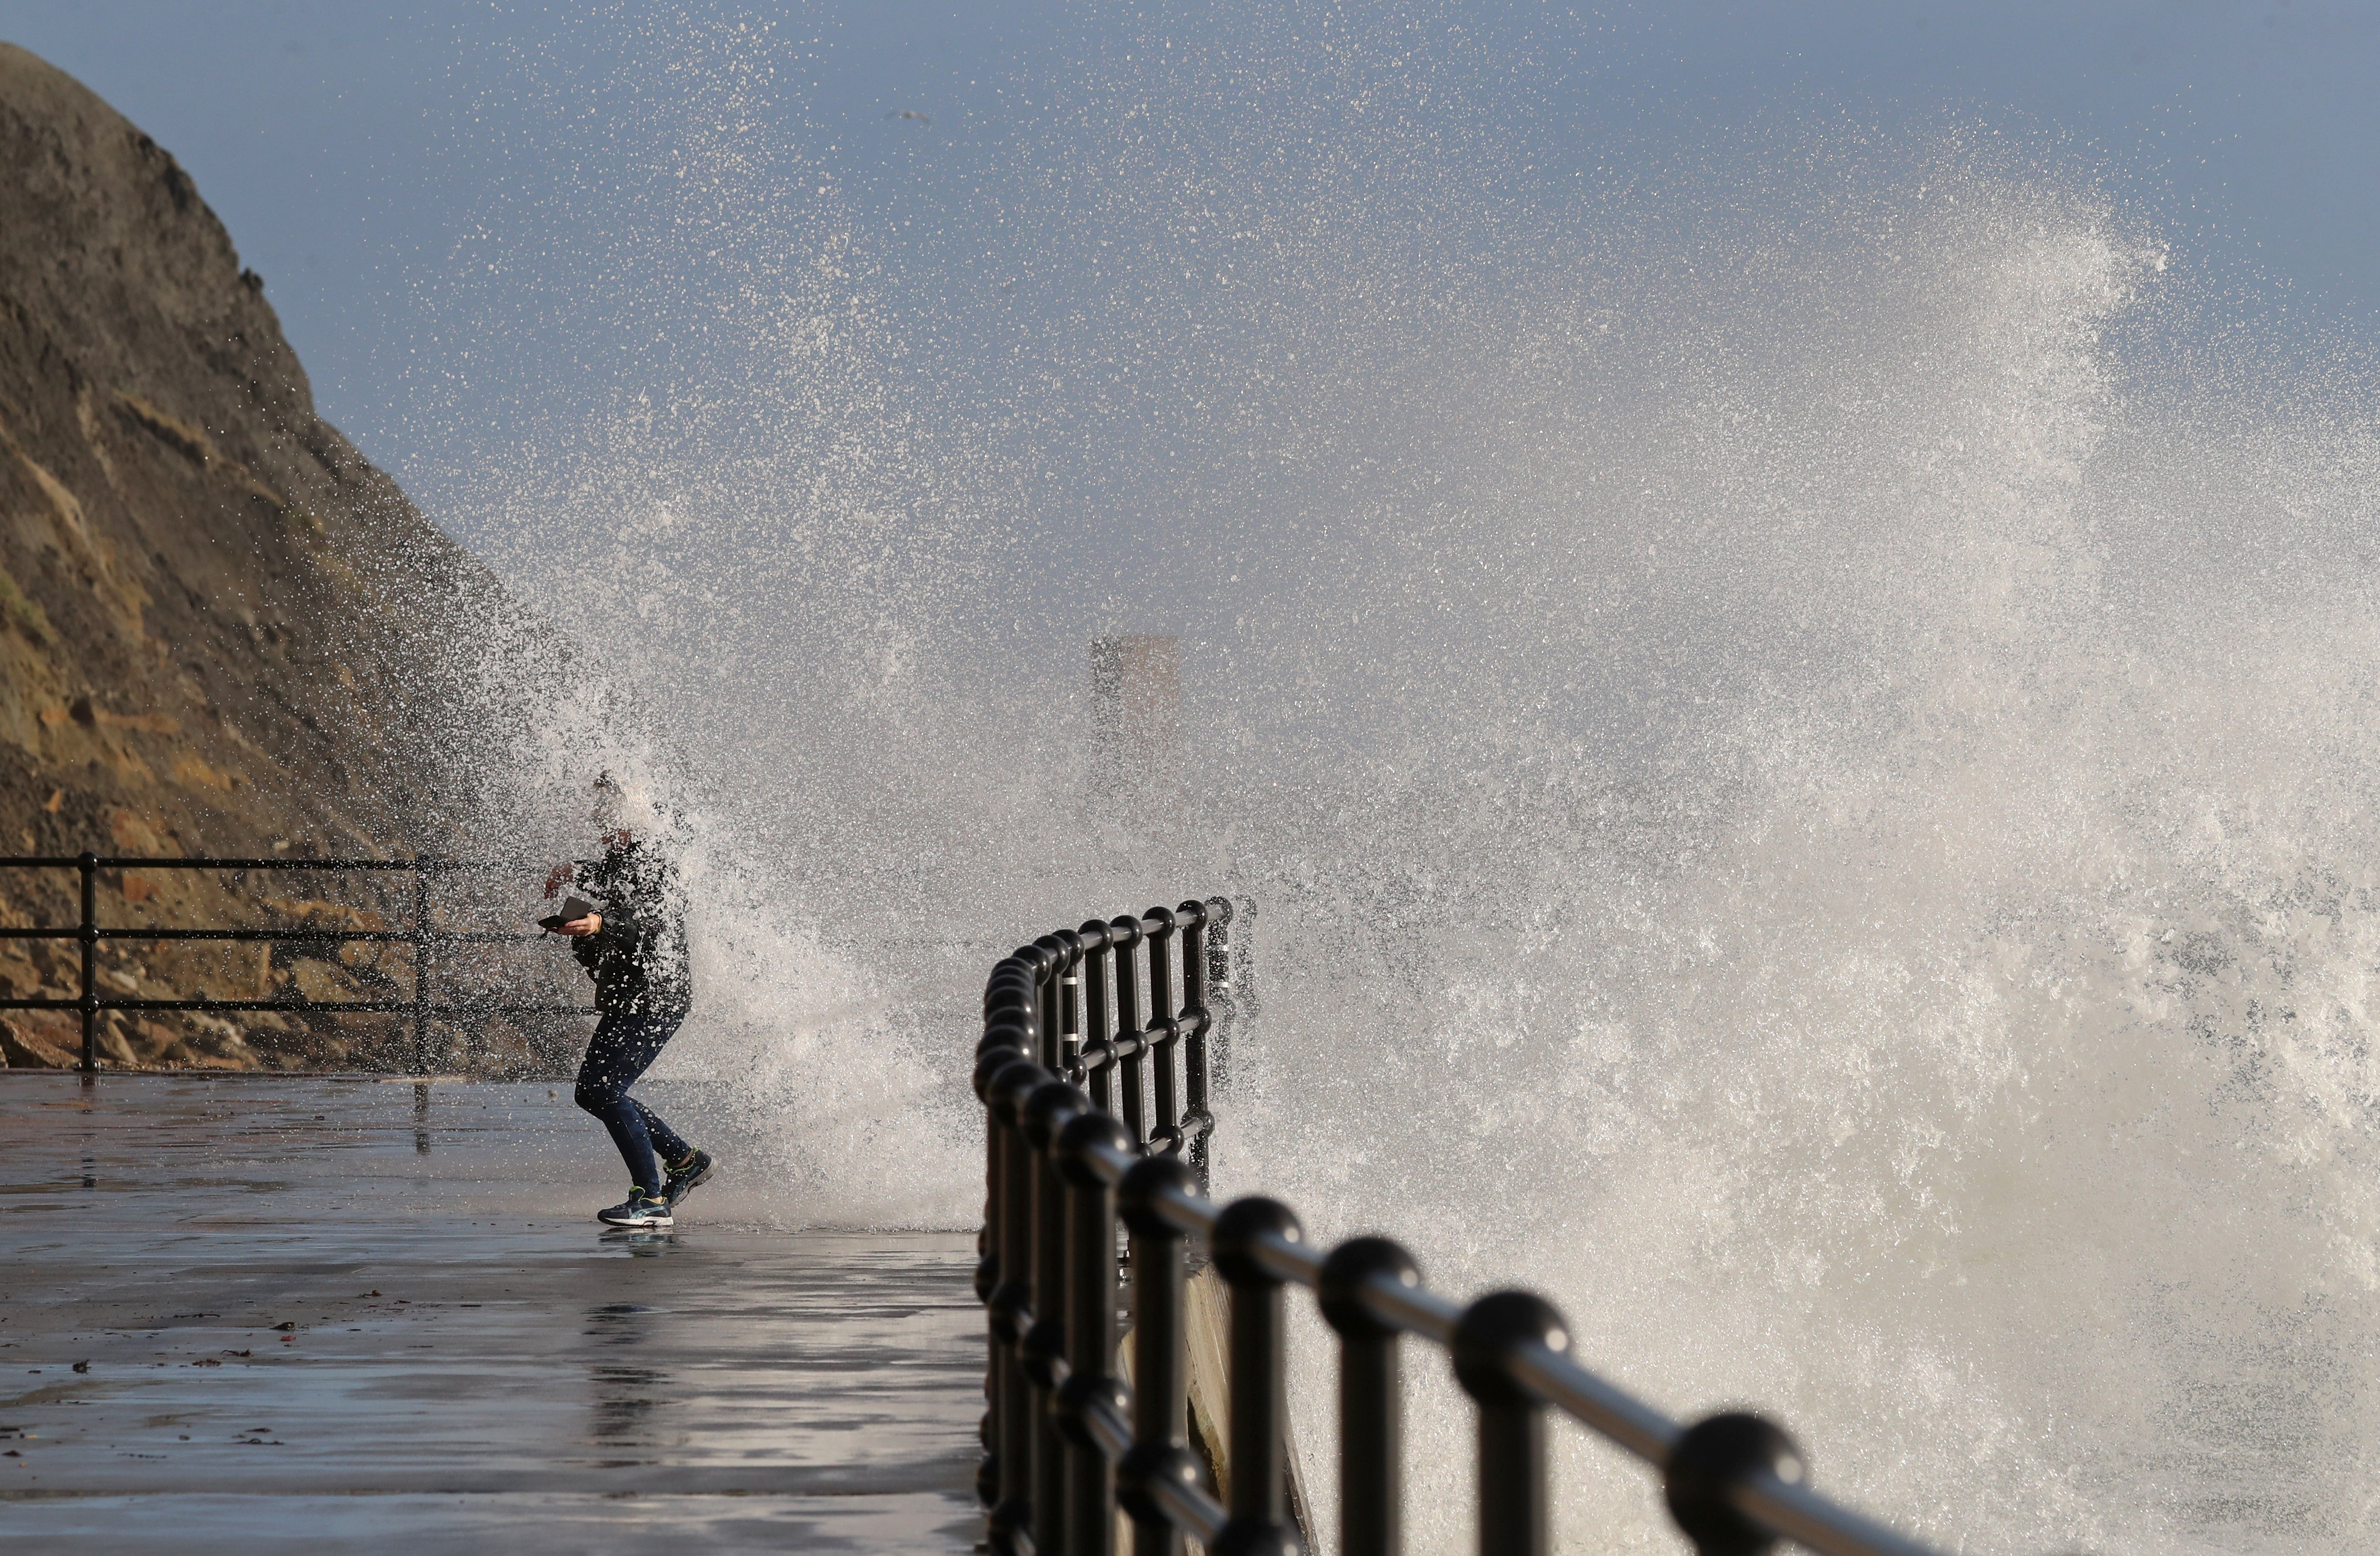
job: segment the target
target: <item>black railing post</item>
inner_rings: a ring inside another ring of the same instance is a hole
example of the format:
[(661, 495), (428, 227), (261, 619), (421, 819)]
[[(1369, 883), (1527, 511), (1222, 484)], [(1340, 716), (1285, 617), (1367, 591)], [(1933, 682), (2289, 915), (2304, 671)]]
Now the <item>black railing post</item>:
[(1478, 1548), (1483, 1556), (1548, 1556), (1550, 1542), (1544, 1401), (1513, 1376), (1508, 1359), (1522, 1346), (1537, 1343), (1556, 1352), (1567, 1350), (1568, 1339), (1562, 1317), (1548, 1303), (1531, 1293), (1505, 1290), (1479, 1299), (1465, 1309), (1456, 1326), (1451, 1349), (1458, 1380), (1477, 1404)]
[(1176, 909), (1183, 924), (1182, 969), (1185, 1034), (1184, 1040), (1184, 1127), (1189, 1136), (1188, 1158), (1197, 1176), (1202, 1195), (1208, 1190), (1208, 1137), (1214, 1124), (1208, 1099), (1208, 1034), (1213, 1021), (1205, 943), (1209, 904), (1188, 900)]
[[(985, 1101), (987, 1152), (985, 1221), (975, 1282), (976, 1293), (986, 1307), (988, 1349), (985, 1391), (987, 1409), (980, 1432), (986, 1453), (978, 1474), (978, 1493), (988, 1512), (999, 1506), (1002, 1497), (1003, 1410), (1014, 1357), (1012, 1347), (1002, 1340), (996, 1305), (1001, 1299), (1002, 1252), (1009, 1211), (1004, 1202), (1005, 1139), (995, 1111), (990, 1106), (990, 1089), (1001, 1070), (1012, 1064), (1025, 1062), (1033, 1038), (1018, 1013), (1030, 1011), (1027, 998), (1003, 987), (997, 971), (986, 999), (988, 1022), (973, 1078), (977, 1095)], [(1011, 1448), (1006, 1458), (1013, 1464), (1015, 1450)]]
[(1144, 941), (1140, 919), (1121, 915), (1111, 921), (1111, 942), (1118, 949), (1115, 965), (1117, 1040), (1130, 1045), (1122, 1064), (1122, 1118), (1136, 1148), (1147, 1140), (1143, 1060), (1148, 1051), (1142, 1003), (1139, 998), (1138, 964), (1134, 952)]
[(415, 1073), (426, 1076), (430, 1071), (428, 1029), (430, 1006), (428, 875), (416, 859), (412, 943), (414, 954), (413, 1035)]
[(1065, 947), (1053, 936), (1046, 935), (1035, 940), (1033, 948), (1038, 957), (1036, 968), (1038, 983), (1037, 1006), (1040, 1018), (1040, 1048), (1037, 1056), (1041, 1064), (1055, 1074), (1064, 1074), (1064, 1058), (1061, 1031), (1061, 1002), (1058, 978), (1065, 963)]
[[(998, 1503), (998, 1442), (1000, 1395), (1002, 1370), (1001, 1343), (990, 1324), (990, 1304), (998, 1287), (1000, 1222), (997, 1132), (987, 1127), (986, 1136), (992, 1162), (987, 1173), (987, 1194), (977, 1243), (978, 1259), (973, 1283), (977, 1298), (986, 1310), (986, 1368), (982, 1389), (986, 1405), (978, 1423), (978, 1438), (982, 1450), (975, 1482), (978, 1497), (987, 1514)], [(975, 1085), (980, 1098), (988, 1078), (985, 1063), (979, 1060)], [(984, 1056), (995, 1066), (1014, 1061), (1008, 1050)]]
[(98, 931), (96, 909), (96, 876), (99, 856), (88, 849), (79, 857), (80, 917), (78, 937), (80, 943), (80, 989), (79, 1001), (81, 1033), (80, 1071), (87, 1076), (95, 1075), (97, 1068), (96, 1029), (98, 1011), (95, 958)]
[(991, 1324), (1002, 1355), (1003, 1373), (995, 1454), (1001, 1491), (990, 1520), (993, 1550), (1003, 1554), (1023, 1550), (1031, 1542), (1035, 1398), (1026, 1368), (1026, 1342), (1033, 1322), (1032, 1150), (1023, 1124), (1022, 1107), (1032, 1092), (1051, 1079), (1046, 1068), (1022, 1057), (1000, 1068), (987, 1088), (992, 1126), (1001, 1142), (1001, 1277), (991, 1307)]
[(1238, 1199), (1220, 1211), (1209, 1239), (1213, 1263), (1232, 1291), (1227, 1369), (1231, 1403), (1227, 1447), (1230, 1465), (1229, 1522), (1216, 1546), (1224, 1551), (1255, 1553), (1296, 1550), (1298, 1543), (1288, 1520), (1285, 1452), (1287, 1354), (1282, 1282), (1260, 1261), (1254, 1245), (1269, 1235), (1294, 1245), (1304, 1240), (1300, 1223), (1287, 1207), (1268, 1198)]
[(1228, 1079), (1232, 1027), (1239, 1010), (1240, 991), (1233, 979), (1233, 926), (1236, 912), (1228, 898), (1217, 897), (1207, 900), (1205, 1001), (1213, 1015), (1206, 1040), (1208, 1087), (1219, 1086)]
[(1121, 1466), (1121, 1500), (1135, 1522), (1133, 1556), (1182, 1556), (1183, 1540), (1147, 1489), (1156, 1484), (1196, 1485), (1198, 1471), (1186, 1441), (1187, 1383), (1184, 1336), (1186, 1267), (1184, 1236), (1161, 1214), (1160, 1202), (1171, 1195), (1195, 1191), (1195, 1182), (1186, 1165), (1172, 1157), (1144, 1158), (1126, 1172), (1120, 1186), (1119, 1208), (1128, 1231), (1133, 1298), (1133, 1445)]
[(1066, 1441), (1066, 1513), (1063, 1550), (1070, 1556), (1112, 1556), (1117, 1515), (1113, 1468), (1090, 1428), (1089, 1413), (1101, 1409), (1121, 1419), (1125, 1404), (1123, 1388), (1111, 1372), (1115, 1355), (1116, 1227), (1113, 1193), (1092, 1156), (1099, 1151), (1125, 1152), (1130, 1146), (1119, 1123), (1104, 1112), (1086, 1112), (1065, 1123), (1054, 1146), (1069, 1200), (1067, 1237), (1066, 1348), (1069, 1372), (1057, 1395), (1059, 1423)]
[(1154, 1114), (1149, 1139), (1160, 1140), (1179, 1127), (1180, 1118), (1174, 1065), (1180, 1030), (1174, 1022), (1172, 957), (1175, 923), (1172, 911), (1156, 906), (1145, 916), (1157, 925), (1148, 931), (1149, 1014), (1148, 1025), (1151, 1037)]
[(1663, 1470), (1665, 1497), (1675, 1521), (1694, 1545), (1699, 1556), (1762, 1556), (1777, 1544), (1776, 1536), (1738, 1511), (1730, 1499), (1730, 1489), (1764, 1472), (1786, 1485), (1801, 1485), (1805, 1480), (1805, 1463), (1800, 1450), (1780, 1428), (1756, 1415), (1731, 1412), (1709, 1416), (1689, 1428), (1671, 1448)]
[(1077, 931), (1085, 950), (1082, 983), (1084, 1052), (1089, 1068), (1087, 1088), (1094, 1106), (1104, 1112), (1113, 1112), (1112, 1062), (1101, 1062), (1100, 1052), (1109, 1047), (1112, 1029), (1109, 1023), (1107, 971), (1111, 954), (1109, 925), (1097, 919), (1085, 922)]
[(1087, 1110), (1087, 1096), (1062, 1079), (1053, 1079), (1036, 1087), (1022, 1105), (1022, 1123), (1030, 1150), (1032, 1246), (1031, 1276), (1034, 1321), (1023, 1338), (1026, 1374), (1033, 1391), (1032, 1536), (1038, 1551), (1056, 1552), (1064, 1550), (1066, 1463), (1054, 1402), (1068, 1372), (1065, 1338), (1067, 1264), (1065, 1191), (1055, 1151), (1056, 1137), (1067, 1122)]
[(1055, 976), (1058, 1013), (1060, 1063), (1056, 1073), (1079, 1083), (1082, 1074), (1083, 1025), (1081, 1018), (1080, 983), (1081, 941), (1075, 931), (1060, 930), (1052, 936), (1062, 943), (1062, 955)]
[(1377, 1320), (1363, 1305), (1361, 1288), (1376, 1278), (1385, 1278), (1409, 1289), (1419, 1286), (1418, 1269), (1403, 1248), (1385, 1237), (1359, 1237), (1338, 1246), (1323, 1263), (1318, 1293), (1322, 1312), (1341, 1338), (1340, 1402), (1341, 1556), (1396, 1556), (1402, 1550), (1402, 1404), (1399, 1332)]

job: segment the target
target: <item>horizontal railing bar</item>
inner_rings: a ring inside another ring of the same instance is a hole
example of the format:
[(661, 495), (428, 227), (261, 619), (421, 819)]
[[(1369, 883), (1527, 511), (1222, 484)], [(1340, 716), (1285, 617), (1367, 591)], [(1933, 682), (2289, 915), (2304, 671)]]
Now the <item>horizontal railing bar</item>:
[(1124, 1174), (1140, 1159), (1133, 1153), (1100, 1145), (1093, 1145), (1083, 1153), (1105, 1184), (1111, 1187), (1120, 1184)]
[(1193, 1009), (1174, 1017), (1153, 1021), (1146, 1027), (1119, 1032), (1105, 1040), (1125, 1054), (1148, 1051), (1162, 1042), (1171, 1042), (1207, 1031), (1212, 1025), (1210, 1014), (1202, 1009)]
[(1219, 1209), (1210, 1201), (1194, 1193), (1177, 1188), (1168, 1187), (1159, 1193), (1152, 1201), (1160, 1217), (1176, 1230), (1187, 1234), (1201, 1237), (1209, 1236), (1220, 1213)]
[(1658, 1467), (1666, 1464), (1671, 1448), (1683, 1434), (1682, 1428), (1660, 1412), (1563, 1355), (1538, 1343), (1517, 1347), (1506, 1356), (1506, 1370), (1525, 1387), (1622, 1448)]
[(1111, 1066), (1123, 1059), (1154, 1053), (1157, 1046), (1144, 1041), (1135, 1034), (1123, 1039), (1108, 1039), (1097, 1044), (1086, 1046), (1074, 1062), (1087, 1073)]
[[(1178, 907), (1170, 920), (1140, 916), (1133, 920), (1135, 939), (1146, 939), (1164, 930), (1178, 931), (1184, 929), (1210, 924), (1213, 918), (1203, 901), (1193, 913)], [(1111, 922), (1099, 924), (1100, 936), (1095, 936), (1087, 930), (1068, 930), (1068, 933), (1075, 935), (1081, 942), (1083, 950), (1088, 952), (1124, 945)]]
[(102, 928), (95, 930), (98, 939), (221, 942), (410, 942), (418, 940), (429, 943), (529, 943), (543, 937), (509, 931), (350, 930), (297, 929), (190, 930)]
[[(1151, 918), (1137, 919), (1135, 943), (1157, 937), (1161, 932), (1177, 936), (1179, 931), (1195, 927), (1213, 927), (1214, 921), (1201, 904), (1201, 911), (1195, 917), (1177, 909), (1171, 921)], [(1078, 949), (1071, 954), (1076, 966), (1081, 955), (1110, 948), (1122, 949), (1125, 942), (1117, 937), (1111, 927), (1103, 926), (1108, 931), (1104, 939), (1098, 939), (1082, 930), (1070, 929), (1063, 932), (1079, 942)], [(917, 942), (939, 945), (953, 945), (988, 942)]]
[[(468, 943), (530, 943), (543, 937), (510, 931), (476, 931), (343, 930), (306, 929), (185, 930), (128, 927), (94, 927), (92, 933), (96, 940), (136, 940), (155, 942), (411, 942), (417, 940), (434, 944)], [(83, 937), (80, 929), (0, 929), (0, 939), (65, 941), (78, 941)]]
[(1083, 1407), (1085, 1428), (1103, 1455), (1112, 1464), (1120, 1465), (1134, 1444), (1130, 1424), (1105, 1401), (1093, 1400)]
[(1211, 1127), (1211, 1120), (1195, 1117), (1184, 1119), (1179, 1125), (1155, 1131), (1148, 1139), (1152, 1149), (1161, 1145), (1170, 1149), (1187, 1148), (1188, 1144), (1208, 1135)]
[(1370, 1276), (1358, 1290), (1363, 1307), (1378, 1320), (1401, 1331), (1420, 1335), (1442, 1345), (1451, 1345), (1462, 1310), (1458, 1305), (1424, 1288), (1405, 1286), (1384, 1272)]
[(1938, 1556), (1934, 1549), (1911, 1539), (1826, 1499), (1806, 1485), (1789, 1484), (1762, 1470), (1729, 1488), (1729, 1501), (1742, 1513), (1757, 1523), (1822, 1556)]
[(1229, 1519), (1224, 1506), (1196, 1485), (1159, 1477), (1142, 1481), (1141, 1488), (1174, 1527), (1196, 1536), (1203, 1545), (1211, 1547)]
[[(430, 859), (366, 859), (162, 857), (98, 856), (91, 861), (97, 869), (165, 869), (425, 871), (445, 872), (530, 867), (524, 861)], [(0, 869), (79, 869), (85, 861), (79, 857), (0, 857)]]
[(1250, 1246), (1259, 1266), (1283, 1281), (1310, 1288), (1318, 1287), (1324, 1257), (1308, 1244), (1290, 1242), (1277, 1234), (1267, 1232), (1250, 1239)]
[[(369, 1014), (450, 1015), (601, 1015), (593, 1004), (414, 1004), (411, 999), (92, 999), (90, 1008), (98, 1011), (365, 1011)], [(84, 1008), (82, 999), (0, 999), (0, 1011), (78, 1011)]]

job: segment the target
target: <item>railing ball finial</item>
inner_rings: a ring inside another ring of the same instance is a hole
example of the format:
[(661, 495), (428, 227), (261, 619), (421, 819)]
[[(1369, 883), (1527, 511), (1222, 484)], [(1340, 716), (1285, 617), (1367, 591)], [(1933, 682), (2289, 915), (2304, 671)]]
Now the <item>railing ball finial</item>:
[(1057, 1132), (1055, 1153), (1062, 1177), (1071, 1185), (1086, 1187), (1097, 1186), (1106, 1181), (1093, 1160), (1099, 1153), (1130, 1154), (1130, 1138), (1119, 1122), (1104, 1112), (1085, 1108), (1064, 1122)]
[(1539, 1404), (1538, 1397), (1512, 1375), (1508, 1362), (1514, 1351), (1535, 1343), (1561, 1355), (1569, 1351), (1567, 1322), (1552, 1305), (1531, 1292), (1509, 1290), (1493, 1293), (1472, 1303), (1458, 1319), (1451, 1344), (1453, 1366), (1462, 1387), (1475, 1399), (1484, 1404), (1511, 1406)]
[(1297, 1217), (1288, 1207), (1273, 1199), (1253, 1197), (1234, 1200), (1219, 1213), (1210, 1236), (1210, 1253), (1216, 1268), (1226, 1282), (1234, 1285), (1252, 1283), (1280, 1284), (1280, 1278), (1257, 1261), (1253, 1245), (1269, 1234), (1295, 1245), (1304, 1243), (1304, 1232)]
[(1200, 1471), (1192, 1452), (1184, 1445), (1138, 1440), (1118, 1464), (1118, 1501), (1123, 1509), (1141, 1525), (1159, 1525), (1167, 1517), (1153, 1489), (1161, 1483), (1196, 1490), (1200, 1485)]
[(1672, 1448), (1664, 1469), (1664, 1493), (1674, 1520), (1694, 1542), (1700, 1556), (1761, 1556), (1776, 1544), (1777, 1537), (1739, 1512), (1730, 1498), (1730, 1489), (1765, 1471), (1789, 1485), (1802, 1485), (1807, 1478), (1806, 1462), (1800, 1449), (1780, 1428), (1755, 1414), (1730, 1412), (1709, 1416), (1689, 1428)]
[(1011, 1499), (995, 1504), (988, 1515), (989, 1546), (997, 1556), (1008, 1556), (1012, 1553), (1033, 1550), (1029, 1529), (1029, 1505), (1021, 1499)]
[(1118, 1212), (1129, 1231), (1139, 1235), (1154, 1237), (1179, 1235), (1163, 1217), (1160, 1202), (1174, 1196), (1196, 1194), (1196, 1175), (1184, 1161), (1172, 1156), (1152, 1156), (1140, 1159), (1125, 1171), (1118, 1188)]
[(1022, 1011), (1002, 1011), (987, 1019), (984, 1035), (978, 1044), (976, 1052), (979, 1056), (996, 1047), (1011, 1047), (1029, 1054), (1034, 1047), (1034, 1034), (1029, 1019)]
[(1378, 1339), (1397, 1334), (1396, 1329), (1379, 1322), (1362, 1303), (1362, 1289), (1375, 1278), (1383, 1276), (1408, 1289), (1420, 1284), (1418, 1268), (1407, 1251), (1391, 1240), (1377, 1236), (1361, 1236), (1338, 1245), (1324, 1260), (1318, 1285), (1318, 1300), (1326, 1319), (1339, 1334)]
[(1253, 1526), (1236, 1521), (1226, 1526), (1209, 1548), (1210, 1556), (1305, 1556), (1305, 1548), (1293, 1525)]
[(1089, 1099), (1080, 1088), (1063, 1081), (1053, 1078), (1035, 1088), (1024, 1100), (1020, 1115), (1029, 1142), (1036, 1152), (1048, 1154), (1058, 1134), (1067, 1123), (1089, 1110)]
[[(991, 1098), (991, 1088), (1001, 1071), (1010, 1064), (1021, 1062), (1029, 1062), (1029, 1056), (1021, 1043), (1002, 1042), (981, 1048), (973, 1076), (973, 1086), (978, 1099), (990, 1104)], [(986, 1042), (990, 1044), (990, 1037), (988, 1033)]]
[[(998, 1462), (989, 1452), (978, 1465), (976, 1479), (976, 1489), (979, 1503), (988, 1510), (996, 1507), (998, 1501)], [(988, 1429), (981, 1436), (988, 1437)]]
[(1017, 1057), (998, 1069), (986, 1089), (985, 1100), (1003, 1124), (1013, 1127), (1021, 1125), (1026, 1100), (1037, 1088), (1055, 1079), (1050, 1073), (1029, 1058)]

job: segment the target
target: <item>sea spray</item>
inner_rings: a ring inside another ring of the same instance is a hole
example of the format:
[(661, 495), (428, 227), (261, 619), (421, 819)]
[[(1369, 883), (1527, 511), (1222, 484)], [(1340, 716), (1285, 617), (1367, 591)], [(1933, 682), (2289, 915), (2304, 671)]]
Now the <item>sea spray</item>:
[[(1656, 191), (1550, 183), (1459, 109), (1495, 70), (1390, 35), (1255, 29), (1085, 67), (949, 251), (893, 238), (747, 109), (768, 47), (752, 33), (635, 34), (621, 80), (657, 82), (642, 164), (703, 175), (642, 185), (578, 316), (662, 367), (566, 424), (535, 421), (483, 478), (478, 525), (578, 650), (504, 762), (506, 822), (553, 845), (590, 772), (639, 764), (679, 815), (704, 1003), (655, 1081), (720, 1111), (784, 1224), (971, 1224), (979, 1195), (964, 1064), (982, 971), (1014, 942), (1057, 924), (1218, 889), (1248, 902), (1262, 1015), (1237, 1033), (1217, 1146), (1220, 1188), (1281, 1194), (1322, 1237), (1390, 1232), (1451, 1293), (1525, 1282), (1566, 1309), (1585, 1359), (1681, 1414), (1743, 1402), (1778, 1412), (1831, 1489), (1961, 1549), (2359, 1549), (2370, 1539), (2374, 1202), (2367, 985), (2379, 951), (2370, 784), (2374, 447), (2357, 356), (2277, 349), (2071, 166), (1961, 132), (1890, 144), (1840, 129), (1716, 149)], [(1087, 641), (1121, 625), (1184, 638), (1184, 812), (1119, 808), (1087, 795)], [(1416, 1548), (1467, 1539), (1468, 1414), (1426, 1355), (1414, 1368)], [(1558, 1526), (1566, 1550), (1667, 1541), (1649, 1477), (1565, 1437)], [(1311, 1321), (1299, 1333), (1298, 1428), (1328, 1514), (1329, 1342)], [(536, 264), (552, 237), (533, 219), (491, 227), (508, 264)]]
[[(1942, 275), (1837, 297), (1848, 312), (1932, 303), (1904, 348), (1795, 375), (1808, 421), (1855, 404), (1830, 439), (1769, 434), (1722, 492), (1810, 489), (1809, 462), (1842, 470), (1838, 499), (1743, 545), (1774, 548), (1762, 575), (1814, 587), (1742, 611), (1708, 698), (1693, 682), (1636, 772), (1560, 756), (1465, 769), (1461, 735), (1307, 808), (1255, 895), (1271, 900), (1265, 1024), (1216, 1146), (1228, 1184), (1293, 1194), (1323, 1236), (1394, 1230), (1454, 1290), (1522, 1280), (1563, 1301), (1582, 1355), (1682, 1412), (1760, 1402), (1799, 1428), (1828, 1480), (1908, 1524), (1986, 1550), (2085, 1544), (2352, 1546), (2362, 1538), (2374, 1400), (2355, 1364), (2374, 1325), (2369, 974), (2375, 940), (2368, 781), (2350, 760), (2370, 719), (2372, 609), (2356, 574), (2273, 581), (2262, 545), (2219, 577), (2173, 577), (2159, 532), (2254, 527), (2258, 505), (2209, 468), (2190, 509), (2155, 511), (2131, 482), (2154, 447), (2159, 496), (2197, 453), (2172, 432), (2216, 408), (2128, 374), (2101, 345), (2158, 266), (2092, 221), (2005, 192), (1961, 243), (1917, 254)], [(1561, 1515), (1578, 1550), (1655, 1538), (1653, 1483), (1593, 1457), (1568, 1465)], [(2371, 453), (2362, 439), (2282, 423), (2272, 435), (2306, 456), (2288, 500), (2352, 533)], [(1437, 1387), (1416, 1447), (1429, 1544), (1463, 1542), (1463, 1413)], [(1309, 1331), (1300, 1398), (1310, 1441), (1329, 1441), (1324, 1336)], [(1703, 405), (1648, 389), (1633, 414), (1667, 414), (1686, 444)], [(1802, 647), (1807, 612), (1833, 629), (1780, 666), (1774, 645)], [(2232, 382), (2231, 415), (2271, 415)], [(1770, 407), (1785, 385), (1724, 387)]]

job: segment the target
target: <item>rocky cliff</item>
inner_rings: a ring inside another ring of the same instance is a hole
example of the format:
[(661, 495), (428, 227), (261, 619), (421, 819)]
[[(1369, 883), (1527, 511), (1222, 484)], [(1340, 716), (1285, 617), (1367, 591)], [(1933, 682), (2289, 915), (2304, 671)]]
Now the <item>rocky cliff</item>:
[[(0, 854), (381, 855), (444, 843), (450, 817), (467, 808), (469, 761), (492, 737), (465, 692), (491, 632), (516, 616), (484, 570), (414, 511), (396, 486), (316, 414), (307, 379), (256, 276), (173, 156), (81, 85), (23, 50), (0, 43)], [(346, 925), (379, 921), (379, 899), (300, 877), (132, 871), (104, 878), (103, 918), (116, 923), (221, 923), (226, 914)], [(346, 1023), (268, 1015), (259, 1020), (110, 1020), (104, 1047), (119, 1062), (237, 1064), (357, 1063), (389, 1036)], [(117, 942), (104, 957), (111, 988), (163, 994), (208, 988), (242, 999), (309, 985), (320, 999), (403, 985), (367, 950), (339, 960), (190, 954)], [(0, 870), (0, 918), (12, 924), (73, 922), (73, 876)], [(70, 948), (0, 943), (0, 977), (14, 990), (63, 993)], [(17, 1019), (16, 1063), (42, 1037), (64, 1040), (67, 1023)]]

